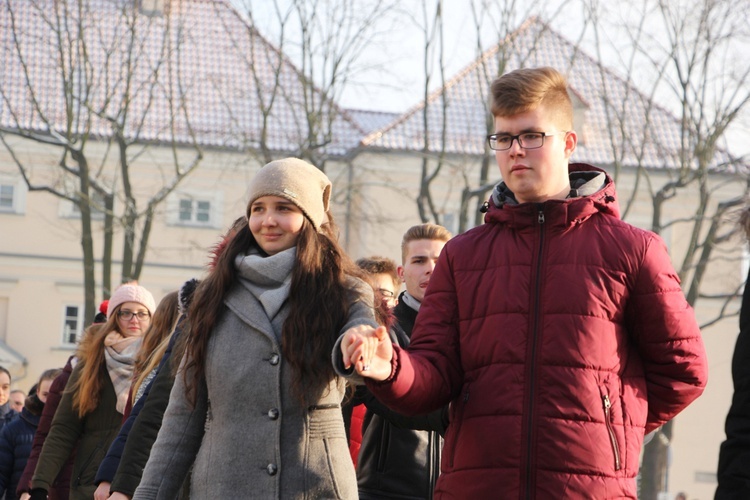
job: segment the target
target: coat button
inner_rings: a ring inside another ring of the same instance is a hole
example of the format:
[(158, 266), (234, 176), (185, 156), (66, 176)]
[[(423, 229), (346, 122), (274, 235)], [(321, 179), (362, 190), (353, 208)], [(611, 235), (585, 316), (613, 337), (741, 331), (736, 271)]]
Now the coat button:
[(267, 473), (271, 476), (272, 476), (276, 475), (277, 471), (277, 466), (274, 464), (268, 464), (266, 468)]
[(278, 354), (274, 353), (273, 353), (270, 358), (269, 361), (271, 365), (278, 365), (280, 359)]
[(267, 414), (269, 419), (274, 420), (278, 419), (279, 415), (279, 410), (275, 408), (273, 408), (269, 410)]

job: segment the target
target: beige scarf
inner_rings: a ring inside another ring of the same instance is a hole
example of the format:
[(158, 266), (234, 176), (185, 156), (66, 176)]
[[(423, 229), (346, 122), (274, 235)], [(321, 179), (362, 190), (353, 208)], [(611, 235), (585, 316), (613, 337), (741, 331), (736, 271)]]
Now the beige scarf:
[(117, 396), (117, 403), (116, 408), (118, 412), (123, 413), (126, 406), (133, 376), (134, 364), (136, 356), (141, 345), (142, 340), (142, 336), (135, 336), (125, 337), (116, 331), (112, 331), (104, 339), (106, 366)]

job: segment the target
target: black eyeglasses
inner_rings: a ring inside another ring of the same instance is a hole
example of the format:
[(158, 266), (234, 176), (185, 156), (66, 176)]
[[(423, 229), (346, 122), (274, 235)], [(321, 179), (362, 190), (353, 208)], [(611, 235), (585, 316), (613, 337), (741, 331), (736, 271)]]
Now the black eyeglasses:
[(378, 291), (380, 293), (382, 297), (387, 298), (393, 298), (395, 297), (395, 293), (393, 291), (385, 289), (379, 288)]
[(516, 140), (521, 148), (526, 149), (537, 149), (543, 147), (545, 137), (552, 136), (568, 132), (566, 131), (552, 133), (534, 132), (527, 132), (516, 135), (502, 134), (489, 134), (487, 138), (490, 149), (498, 151), (504, 151), (510, 149), (514, 140)]
[(130, 311), (122, 310), (117, 313), (119, 318), (125, 321), (129, 321), (135, 316), (139, 321), (143, 321), (150, 317), (150, 313), (143, 311), (137, 313)]

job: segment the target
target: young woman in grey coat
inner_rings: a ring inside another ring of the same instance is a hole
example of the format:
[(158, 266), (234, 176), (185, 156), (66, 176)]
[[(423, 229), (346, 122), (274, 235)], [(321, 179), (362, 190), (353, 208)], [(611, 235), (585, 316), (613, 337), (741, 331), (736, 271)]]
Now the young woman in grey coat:
[(359, 279), (360, 273), (337, 243), (329, 209), (331, 183), (319, 169), (299, 159), (289, 158), (268, 163), (251, 182), (246, 225), (234, 235), (196, 291), (187, 314), (187, 347), (170, 396), (163, 423), (134, 499), (175, 499), (192, 464), (190, 495), (194, 499), (233, 498), (284, 499), (357, 498), (355, 472), (349, 455), (340, 405), (345, 391), (345, 383), (333, 370), (330, 354), (337, 336), (355, 324), (375, 325), (372, 288)]

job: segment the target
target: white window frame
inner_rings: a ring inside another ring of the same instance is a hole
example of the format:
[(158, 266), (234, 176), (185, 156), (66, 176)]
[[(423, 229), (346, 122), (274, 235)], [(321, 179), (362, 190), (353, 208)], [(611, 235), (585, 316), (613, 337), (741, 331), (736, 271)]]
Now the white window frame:
[[(221, 193), (202, 193), (186, 191), (180, 191), (172, 194), (169, 198), (167, 204), (167, 223), (172, 226), (204, 228), (217, 228), (221, 227), (223, 216), (223, 197)], [(190, 203), (189, 218), (184, 218), (185, 211), (184, 210), (186, 203)], [(199, 214), (207, 215), (205, 220), (199, 220)], [(204, 210), (207, 203), (208, 209)]]
[[(83, 330), (83, 321), (84, 307), (78, 304), (65, 304), (62, 308), (62, 317), (61, 344), (64, 346), (76, 346)], [(72, 309), (75, 308), (75, 316), (71, 315), (69, 309)], [(71, 322), (74, 321), (74, 327), (71, 327)], [(71, 335), (73, 335), (73, 342), (69, 341), (71, 340)]]
[[(0, 205), (0, 213), (9, 214), (25, 214), (25, 207), (27, 188), (26, 184), (21, 180), (14, 179), (3, 176), (0, 176), (0, 190), (3, 188), (9, 188), (13, 191), (10, 196), (10, 205)], [(0, 196), (2, 196), (1, 191)]]
[(187, 197), (179, 198), (179, 205), (178, 216), (180, 223), (190, 225), (204, 225), (210, 223), (211, 219), (211, 206), (212, 204), (210, 200), (195, 199)]

